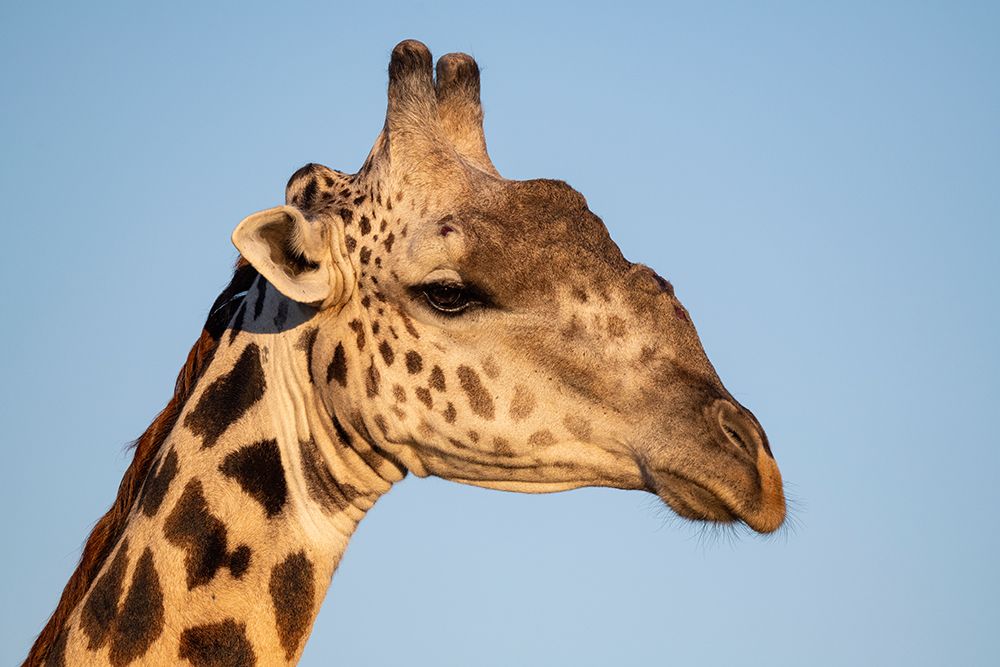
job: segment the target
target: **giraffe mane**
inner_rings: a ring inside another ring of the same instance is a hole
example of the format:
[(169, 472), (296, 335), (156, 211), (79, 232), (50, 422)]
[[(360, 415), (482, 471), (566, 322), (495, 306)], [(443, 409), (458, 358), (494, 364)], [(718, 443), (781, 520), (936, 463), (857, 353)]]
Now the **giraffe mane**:
[(70, 614), (87, 592), (123, 533), (131, 510), (166, 438), (173, 429), (184, 405), (189, 398), (198, 380), (213, 358), (222, 334), (243, 302), (247, 291), (259, 274), (245, 259), (239, 257), (230, 282), (217, 298), (210, 310), (201, 334), (190, 351), (178, 375), (171, 399), (139, 438), (130, 445), (134, 452), (133, 458), (120, 483), (117, 495), (110, 509), (98, 520), (87, 539), (79, 562), (64, 588), (57, 607), (36, 639), (22, 667), (42, 664), (66, 623)]

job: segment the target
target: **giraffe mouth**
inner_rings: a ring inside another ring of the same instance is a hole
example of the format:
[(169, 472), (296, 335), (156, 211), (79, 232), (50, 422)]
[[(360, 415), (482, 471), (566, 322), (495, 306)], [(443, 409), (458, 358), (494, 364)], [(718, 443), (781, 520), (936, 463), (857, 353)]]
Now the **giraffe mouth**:
[(653, 490), (663, 501), (681, 517), (692, 520), (722, 523), (732, 523), (738, 521), (739, 517), (714, 493), (704, 485), (686, 476), (671, 470), (659, 470)]

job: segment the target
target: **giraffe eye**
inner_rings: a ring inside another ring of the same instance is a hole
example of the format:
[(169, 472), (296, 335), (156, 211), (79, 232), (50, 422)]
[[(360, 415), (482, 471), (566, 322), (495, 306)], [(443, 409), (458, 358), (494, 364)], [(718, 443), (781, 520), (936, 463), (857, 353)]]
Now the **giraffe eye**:
[(421, 289), (425, 299), (430, 306), (442, 313), (453, 315), (460, 313), (473, 305), (481, 302), (475, 298), (474, 293), (463, 285), (458, 283), (446, 283), (442, 282), (424, 285)]

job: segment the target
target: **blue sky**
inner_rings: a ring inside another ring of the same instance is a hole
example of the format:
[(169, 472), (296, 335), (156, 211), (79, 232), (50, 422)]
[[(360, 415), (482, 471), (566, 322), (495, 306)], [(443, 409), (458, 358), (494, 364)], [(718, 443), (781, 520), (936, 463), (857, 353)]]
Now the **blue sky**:
[(495, 164), (508, 178), (560, 177), (584, 193), (628, 258), (651, 265), (673, 282), (726, 386), (763, 422), (795, 502), (795, 527), (775, 539), (706, 537), (643, 494), (594, 489), (544, 496), (508, 495), (435, 480), (407, 479), (380, 502), (361, 525), (330, 590), (302, 665), (683, 664), (692, 665), (996, 664), (1000, 603), (998, 492), (1000, 169), (1000, 10), (991, 3), (601, 3), (381, 3), (164, 5), (6, 3), (0, 10), (0, 188), (5, 208), (1, 406), (5, 479), (0, 497), (9, 514), (0, 580), (0, 664), (20, 660), (56, 602), (89, 528), (110, 503), (129, 458), (122, 446), (141, 432), (167, 399), (176, 373), (235, 257), (228, 235), (243, 215), (281, 202), (284, 182), (309, 160), (352, 172), (361, 164), (382, 124), (388, 53), (402, 38), (420, 38), (436, 53), (469, 51), (482, 65), (487, 134)]

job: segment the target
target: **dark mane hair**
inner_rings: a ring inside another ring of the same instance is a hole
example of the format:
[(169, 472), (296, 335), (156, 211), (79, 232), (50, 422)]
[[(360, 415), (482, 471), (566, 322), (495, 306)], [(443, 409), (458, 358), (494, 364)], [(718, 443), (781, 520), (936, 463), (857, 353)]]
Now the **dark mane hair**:
[(245, 298), (245, 294), (259, 274), (241, 257), (237, 261), (232, 279), (213, 304), (199, 338), (190, 351), (176, 381), (173, 396), (145, 431), (131, 446), (134, 450), (134, 456), (120, 483), (117, 496), (109, 510), (97, 521), (86, 542), (78, 565), (65, 586), (58, 605), (34, 643), (22, 667), (41, 665), (48, 657), (50, 651), (62, 632), (69, 616), (81, 601), (124, 531), (130, 511), (165, 439), (172, 430), (184, 405), (190, 396), (198, 380), (211, 361), (218, 346), (218, 341)]

